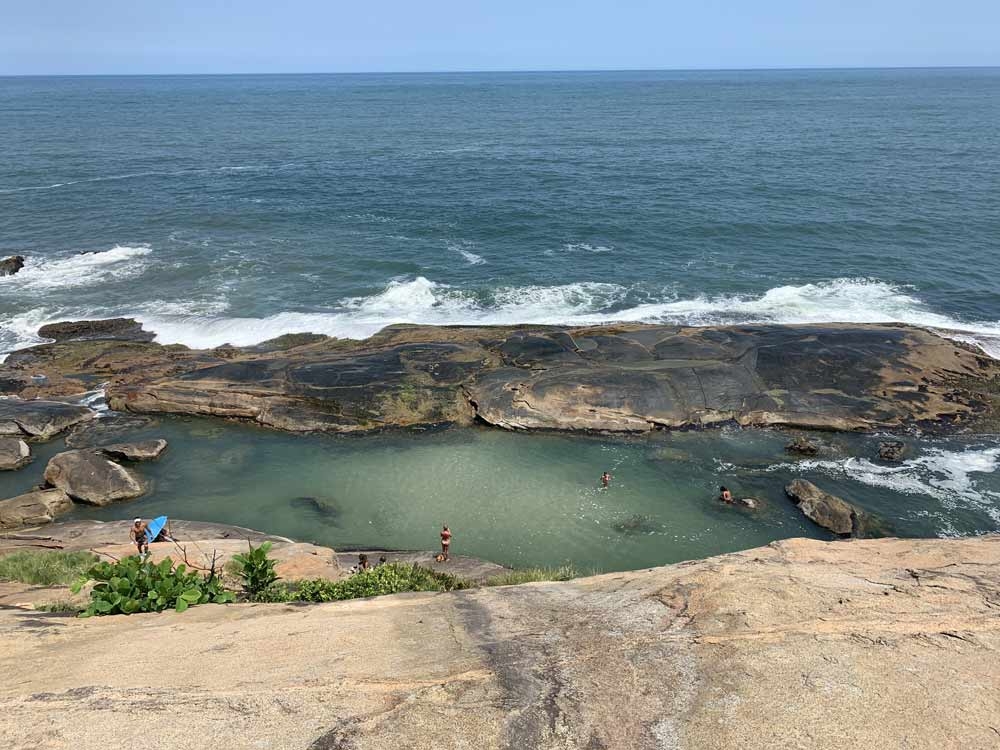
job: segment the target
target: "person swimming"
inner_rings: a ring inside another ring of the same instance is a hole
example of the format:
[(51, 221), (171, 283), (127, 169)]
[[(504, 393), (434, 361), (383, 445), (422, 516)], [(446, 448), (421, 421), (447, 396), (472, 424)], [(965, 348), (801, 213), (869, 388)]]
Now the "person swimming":
[(719, 499), (723, 502), (727, 504), (733, 504), (734, 500), (731, 491), (725, 486), (720, 486), (720, 492)]
[(601, 477), (602, 488), (606, 489), (609, 487), (612, 476), (608, 471), (604, 471)]

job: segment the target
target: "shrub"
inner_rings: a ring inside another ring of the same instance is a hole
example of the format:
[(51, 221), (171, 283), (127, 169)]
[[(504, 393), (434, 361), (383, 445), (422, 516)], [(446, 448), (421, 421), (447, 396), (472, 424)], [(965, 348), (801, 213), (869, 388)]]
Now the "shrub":
[(224, 590), (219, 579), (211, 575), (206, 577), (196, 571), (189, 571), (184, 564), (175, 565), (169, 557), (156, 564), (133, 555), (113, 563), (99, 562), (91, 567), (74, 583), (73, 590), (76, 594), (87, 581), (95, 581), (89, 606), (81, 613), (81, 617), (114, 614), (132, 614), (138, 612), (157, 612), (172, 608), (181, 613), (194, 604), (233, 602), (235, 597), (231, 592)]
[(536, 568), (516, 569), (489, 578), (483, 585), (490, 586), (503, 586), (534, 582), (557, 581), (568, 581), (581, 575), (572, 565), (568, 564), (553, 568), (540, 567)]
[(235, 554), (232, 559), (233, 567), (243, 584), (244, 591), (248, 599), (252, 601), (257, 601), (261, 594), (272, 586), (278, 579), (275, 569), (276, 561), (270, 558), (268, 554), (272, 546), (271, 542), (265, 541), (256, 548), (248, 542), (249, 550), (247, 554)]
[(34, 610), (51, 613), (70, 613), (79, 614), (84, 608), (77, 603), (69, 600), (57, 600), (50, 602), (38, 603), (33, 605)]
[(24, 550), (0, 557), (0, 580), (7, 580), (42, 586), (68, 585), (78, 578), (86, 568), (96, 561), (97, 557), (88, 551), (30, 551)]
[(257, 601), (276, 602), (304, 601), (309, 602), (329, 602), (416, 591), (447, 591), (467, 588), (469, 584), (462, 579), (415, 565), (385, 564), (358, 573), (344, 580), (332, 581), (323, 579), (305, 580), (289, 585), (272, 586), (261, 594)]

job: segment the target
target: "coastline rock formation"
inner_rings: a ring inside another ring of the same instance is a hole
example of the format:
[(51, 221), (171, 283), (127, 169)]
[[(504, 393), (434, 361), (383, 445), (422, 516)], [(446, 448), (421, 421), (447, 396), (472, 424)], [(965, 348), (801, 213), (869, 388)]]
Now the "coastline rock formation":
[[(659, 568), (553, 583), (398, 596), (320, 605), (205, 605), (185, 612), (81, 620), (8, 607), (0, 611), (0, 733), (10, 748), (69, 747), (90, 750), (155, 743), (162, 747), (189, 747), (192, 737), (215, 737), (222, 726), (238, 746), (308, 750), (406, 748), (705, 750), (905, 748), (994, 748), (1000, 740), (1000, 537), (955, 540), (785, 541), (755, 550)], [(142, 653), (142, 669), (123, 668), (123, 655)]]
[(0, 260), (0, 276), (7, 276), (14, 275), (24, 267), (25, 262), (25, 258), (19, 255), (15, 255)]
[(784, 490), (805, 516), (818, 525), (842, 537), (863, 536), (868, 525), (865, 519), (865, 514), (860, 509), (838, 497), (825, 492), (807, 480), (795, 479)]
[[(146, 414), (190, 414), (241, 419), (284, 430), (346, 432), (479, 421), (507, 429), (632, 432), (734, 423), (834, 430), (920, 429), (941, 430), (995, 426), (1000, 407), (1000, 363), (959, 342), (905, 325), (753, 325), (713, 328), (691, 328), (635, 324), (566, 329), (548, 326), (494, 327), (392, 326), (364, 341), (294, 336), (243, 349), (224, 347), (206, 352), (133, 340), (65, 341), (13, 353), (0, 371), (0, 381), (10, 392), (55, 396), (84, 390), (105, 379), (110, 408)], [(25, 371), (44, 374), (45, 385), (26, 385)]]
[(888, 462), (898, 462), (902, 460), (906, 450), (906, 444), (900, 441), (883, 441), (879, 443), (878, 452), (878, 456), (880, 460)]
[(101, 453), (115, 461), (131, 461), (136, 462), (156, 460), (168, 446), (167, 441), (162, 439), (155, 439), (129, 443), (120, 443), (96, 447), (97, 452)]
[(58, 516), (72, 509), (73, 503), (67, 494), (60, 488), (36, 490), (10, 499), (0, 501), (0, 529), (13, 529), (25, 526), (50, 523)]
[(49, 461), (44, 472), (44, 478), (47, 484), (61, 489), (76, 501), (102, 507), (118, 501), (133, 499), (142, 495), (147, 491), (147, 483), (136, 474), (94, 451), (86, 450), (73, 450), (57, 454)]
[(16, 437), (0, 437), (0, 471), (6, 471), (17, 470), (23, 467), (32, 461), (32, 457), (30, 448), (24, 440)]
[(85, 321), (69, 321), (50, 324), (41, 327), (38, 331), (40, 338), (53, 339), (58, 342), (100, 340), (112, 340), (150, 342), (155, 338), (155, 333), (142, 330), (142, 324), (132, 318), (116, 318), (103, 320)]
[(48, 440), (76, 424), (95, 417), (96, 413), (87, 407), (55, 401), (39, 400), (26, 400), (18, 398), (0, 399), (0, 435), (25, 436), (43, 441)]

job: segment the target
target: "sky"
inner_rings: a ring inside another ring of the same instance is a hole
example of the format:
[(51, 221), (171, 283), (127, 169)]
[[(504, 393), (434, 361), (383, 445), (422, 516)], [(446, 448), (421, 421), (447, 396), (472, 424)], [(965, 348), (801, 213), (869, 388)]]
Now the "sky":
[(31, 0), (0, 0), (0, 75), (53, 74), (120, 74), (416, 71), (949, 66), (1000, 66), (1000, 0), (467, 0)]

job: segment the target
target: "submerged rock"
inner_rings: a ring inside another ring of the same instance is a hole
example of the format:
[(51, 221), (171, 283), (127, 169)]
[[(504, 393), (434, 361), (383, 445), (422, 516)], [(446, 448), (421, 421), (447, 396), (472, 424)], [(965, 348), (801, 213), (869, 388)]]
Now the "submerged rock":
[(807, 480), (795, 479), (785, 489), (786, 493), (795, 503), (805, 516), (817, 524), (840, 536), (859, 536), (863, 534), (865, 526), (863, 518), (865, 514), (856, 507), (840, 498), (822, 490)]
[(62, 490), (74, 499), (92, 505), (105, 506), (118, 501), (133, 499), (142, 495), (147, 491), (147, 485), (139, 476), (96, 452), (88, 450), (74, 450), (58, 454), (49, 461), (44, 473), (45, 482)]
[(786, 452), (806, 456), (814, 456), (818, 454), (820, 448), (817, 444), (805, 437), (799, 436), (794, 439), (785, 446)]
[(37, 490), (9, 499), (0, 501), (0, 529), (10, 529), (28, 525), (35, 525), (49, 523), (57, 516), (67, 512), (72, 509), (73, 504), (70, 498), (62, 489), (49, 489)]
[(0, 435), (24, 435), (47, 441), (75, 424), (95, 418), (96, 412), (87, 407), (54, 401), (36, 400), (25, 400), (17, 398), (0, 399)]
[(627, 535), (648, 534), (653, 534), (663, 529), (662, 524), (654, 518), (650, 516), (639, 514), (635, 514), (623, 520), (618, 521), (613, 524), (614, 530)]
[(0, 437), (0, 471), (17, 470), (31, 462), (32, 458), (30, 448), (25, 441), (17, 437)]
[(131, 318), (116, 318), (112, 319), (76, 321), (69, 321), (50, 324), (41, 327), (37, 333), (41, 338), (53, 339), (57, 342), (107, 340), (150, 342), (155, 338), (155, 333), (143, 330), (141, 323)]
[(25, 258), (19, 255), (15, 255), (0, 260), (0, 276), (7, 276), (14, 275), (24, 267), (25, 262)]
[(308, 511), (334, 522), (339, 518), (342, 512), (340, 508), (336, 502), (330, 499), (313, 496), (300, 496), (291, 499), (288, 504), (294, 508)]
[(97, 451), (116, 461), (148, 461), (157, 459), (169, 445), (165, 439), (154, 439), (132, 443), (122, 443), (98, 447)]
[(750, 497), (736, 499), (736, 503), (742, 506), (752, 510), (758, 509), (760, 506), (760, 501), (754, 498)]
[(898, 462), (902, 460), (906, 450), (906, 444), (900, 441), (883, 441), (879, 443), (878, 452), (878, 456), (882, 461), (891, 462)]
[(123, 414), (107, 416), (74, 426), (67, 435), (65, 441), (68, 448), (87, 448), (123, 442), (127, 442), (127, 438), (129, 434), (156, 424), (156, 420), (143, 416)]

